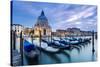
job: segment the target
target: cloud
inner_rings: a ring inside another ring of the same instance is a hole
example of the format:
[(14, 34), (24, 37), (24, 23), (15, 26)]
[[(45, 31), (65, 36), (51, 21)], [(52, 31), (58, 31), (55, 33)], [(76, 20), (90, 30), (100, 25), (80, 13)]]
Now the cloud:
[(82, 18), (86, 18), (92, 16), (94, 13), (94, 11), (96, 7), (90, 7), (84, 10), (85, 11), (80, 11), (80, 12), (75, 14), (70, 17), (69, 18), (67, 21), (68, 22), (70, 22), (82, 19)]
[[(89, 30), (88, 28), (89, 31), (92, 25), (92, 28), (96, 28), (97, 24), (96, 25), (97, 21), (97, 8), (96, 6), (88, 5), (84, 5), (68, 4), (60, 4), (54, 3), (56, 4), (52, 3), (46, 3), (38, 2), (40, 3), (36, 2), (15, 2), (14, 5), (14, 10), (18, 10), (15, 12), (20, 12), (17, 14), (22, 13), (27, 14), (33, 17), (34, 15), (34, 17), (38, 17), (40, 14), (42, 9), (43, 11), (44, 9), (45, 14), (48, 19), (50, 24), (55, 30), (60, 28), (61, 29), (65, 29), (69, 27), (76, 27), (87, 30), (87, 29), (83, 27), (87, 26), (85, 27), (89, 27)], [(24, 17), (26, 16), (22, 16), (26, 19), (28, 19)], [(33, 19), (33, 20), (37, 20), (35, 19), (37, 18)], [(31, 22), (34, 23), (36, 22)]]
[[(68, 11), (64, 12), (65, 14), (65, 16), (64, 16), (62, 11), (62, 16), (60, 13), (60, 16), (58, 18), (59, 21), (57, 22), (60, 22), (55, 25), (57, 26), (58, 25), (62, 25), (62, 27), (60, 26), (57, 27), (63, 28), (65, 29), (65, 28), (69, 27), (70, 24), (70, 27), (74, 27), (83, 28), (84, 30), (84, 26), (92, 27), (88, 24), (91, 24), (93, 28), (94, 27), (95, 29), (96, 24), (95, 23), (97, 23), (97, 19), (96, 14), (97, 16), (96, 12), (96, 8), (98, 7), (94, 6), (90, 6), (88, 7), (82, 6), (82, 7), (81, 11), (80, 9), (75, 10), (77, 9), (73, 10), (73, 9), (69, 11), (73, 11), (71, 13)], [(63, 18), (63, 17), (63, 16), (67, 18), (63, 19), (64, 20), (60, 19)], [(66, 17), (66, 16), (68, 12), (68, 16)], [(95, 26), (93, 25), (95, 24)], [(81, 7), (81, 6), (80, 5), (80, 7)], [(77, 12), (76, 13), (76, 11), (77, 11)], [(60, 18), (60, 17), (61, 17), (62, 18)], [(89, 17), (90, 17), (90, 18), (89, 19)]]

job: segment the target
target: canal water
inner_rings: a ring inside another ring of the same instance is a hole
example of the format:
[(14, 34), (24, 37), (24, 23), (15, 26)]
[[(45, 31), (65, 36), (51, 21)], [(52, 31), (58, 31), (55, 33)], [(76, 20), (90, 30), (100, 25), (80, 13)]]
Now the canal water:
[[(84, 46), (79, 47), (77, 48), (73, 48), (73, 50), (63, 50), (59, 53), (55, 53), (53, 54), (42, 51), (39, 52), (41, 52), (38, 58), (38, 64), (51, 64), (62, 63), (66, 63), (81, 62), (96, 61), (97, 59), (97, 41), (98, 40), (94, 39), (94, 45), (95, 51), (96, 52), (92, 53), (92, 41), (91, 39), (91, 43), (89, 43)], [(20, 48), (19, 50), (20, 46), (20, 38), (16, 38), (16, 47), (19, 52), (20, 52)], [(39, 38), (35, 38), (34, 40), (33, 38), (33, 43), (36, 45), (40, 46), (39, 43)], [(29, 63), (24, 55), (24, 65), (28, 65)], [(32, 43), (32, 41), (30, 37), (24, 37), (24, 39), (25, 39), (31, 43)], [(89, 38), (87, 37), (82, 37), (85, 38)], [(49, 38), (48, 40), (50, 40)], [(45, 46), (44, 44), (43, 46)]]

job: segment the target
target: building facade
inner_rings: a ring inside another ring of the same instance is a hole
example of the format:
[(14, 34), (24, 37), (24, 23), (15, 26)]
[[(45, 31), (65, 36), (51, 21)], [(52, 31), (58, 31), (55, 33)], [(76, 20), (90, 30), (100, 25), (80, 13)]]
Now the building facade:
[(56, 31), (56, 35), (59, 36), (66, 37), (64, 36), (69, 35), (69, 32), (65, 31), (67, 30), (57, 29)]
[(30, 35), (32, 30), (32, 28), (27, 28), (29, 27), (25, 28), (24, 29), (23, 31), (24, 35)]
[(53, 33), (57, 36), (91, 36), (92, 34), (92, 32), (90, 31), (83, 31), (78, 28), (67, 28), (67, 30), (65, 30), (57, 29), (55, 33)]
[(23, 33), (24, 28), (25, 27), (19, 24), (12, 24), (11, 27), (12, 27), (12, 31), (15, 31), (18, 36), (21, 32), (22, 31)]
[(36, 23), (33, 28), (34, 32), (35, 37), (36, 36), (39, 36), (41, 32), (42, 37), (43, 36), (50, 36), (51, 34), (51, 30), (52, 32), (50, 25), (48, 24), (48, 20), (44, 13), (44, 11), (42, 11), (40, 16), (38, 18)]

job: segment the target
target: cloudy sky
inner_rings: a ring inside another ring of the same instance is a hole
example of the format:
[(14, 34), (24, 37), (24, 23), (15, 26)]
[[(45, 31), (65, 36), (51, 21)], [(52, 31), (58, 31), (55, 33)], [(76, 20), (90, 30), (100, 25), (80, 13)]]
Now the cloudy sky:
[(82, 30), (91, 30), (89, 31), (93, 30), (97, 31), (97, 6), (93, 5), (87, 5), (71, 4), (63, 4), (51, 3), (35, 2), (18, 1), (17, 1), (13, 1), (13, 5), (12, 20), (13, 20), (12, 23), (17, 24), (21, 24), (25, 26), (26, 27), (30, 27), (30, 28), (34, 26), (34, 25), (37, 21), (38, 16), (40, 15), (42, 10), (44, 11), (50, 25), (54, 31), (57, 29), (65, 29), (74, 27), (79, 28)]

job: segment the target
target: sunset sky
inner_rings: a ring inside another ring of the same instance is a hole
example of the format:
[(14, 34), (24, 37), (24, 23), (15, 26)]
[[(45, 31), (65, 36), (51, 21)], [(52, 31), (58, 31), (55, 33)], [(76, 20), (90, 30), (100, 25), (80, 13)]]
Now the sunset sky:
[(67, 4), (69, 3), (64, 4), (58, 3), (60, 4), (56, 3), (50, 3), (38, 2), (18, 1), (13, 1), (13, 7), (12, 5), (13, 10), (12, 15), (12, 21), (13, 19), (12, 23), (16, 24), (20, 24), (26, 27), (32, 28), (37, 21), (38, 16), (40, 15), (42, 10), (44, 11), (45, 15), (48, 19), (48, 22), (54, 31), (57, 29), (65, 29), (74, 27), (79, 28), (82, 30), (91, 30), (89, 31), (93, 30), (97, 31), (97, 6), (93, 5), (88, 5), (72, 4)]

